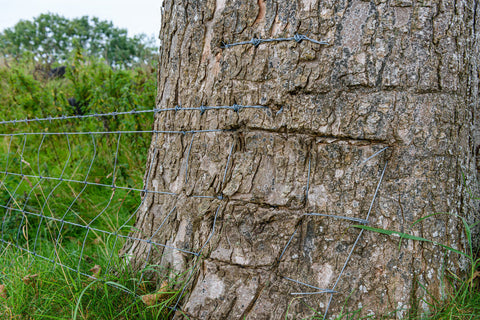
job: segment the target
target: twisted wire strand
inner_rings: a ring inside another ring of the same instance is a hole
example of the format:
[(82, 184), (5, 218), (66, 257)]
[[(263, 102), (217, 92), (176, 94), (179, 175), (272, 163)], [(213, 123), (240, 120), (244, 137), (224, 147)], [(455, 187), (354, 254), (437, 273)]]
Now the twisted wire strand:
[(326, 45), (330, 44), (326, 41), (320, 41), (310, 38), (305, 35), (299, 34), (295, 34), (295, 35), (291, 37), (275, 38), (269, 38), (265, 39), (257, 38), (253, 37), (251, 40), (227, 44), (223, 43), (221, 47), (225, 49), (230, 48), (234, 46), (250, 44), (257, 48), (260, 44), (265, 43), (273, 42), (292, 41), (297, 41), (295, 42), (300, 43), (303, 41), (309, 41), (316, 44), (322, 45)]
[(24, 136), (47, 135), (94, 135), (117, 134), (160, 134), (158, 133), (167, 134), (182, 134), (184, 135), (190, 133), (199, 133), (222, 132), (226, 132), (233, 131), (230, 129), (207, 129), (205, 130), (175, 130), (171, 131), (165, 130), (148, 130), (140, 131), (134, 130), (130, 131), (126, 130), (114, 131), (102, 131), (80, 132), (31, 132), (13, 133), (5, 134), (7, 133), (0, 134), (0, 136)]
[[(165, 217), (160, 225), (152, 234), (147, 241), (148, 244), (149, 242), (149, 247), (142, 270), (138, 283), (141, 284), (145, 273), (146, 268), (148, 265), (148, 263), (150, 256), (152, 250), (153, 244), (152, 240), (161, 229), (165, 223), (174, 211), (176, 210), (176, 206), (174, 206)], [(196, 255), (196, 254), (197, 253), (193, 254)]]
[(177, 106), (170, 108), (161, 108), (145, 110), (133, 110), (120, 112), (116, 111), (108, 113), (97, 113), (85, 115), (78, 115), (68, 116), (64, 115), (55, 117), (31, 118), (22, 119), (6, 120), (0, 121), (0, 125), (5, 124), (17, 124), (35, 122), (40, 122), (49, 121), (47, 122), (62, 120), (68, 120), (92, 118), (113, 117), (123, 115), (133, 115), (147, 113), (157, 113), (171, 111), (198, 111), (202, 114), (209, 110), (222, 110), (220, 109), (231, 110), (237, 112), (241, 111), (243, 109), (268, 109), (268, 107), (259, 105), (239, 105), (235, 104), (231, 106), (211, 106), (189, 107), (185, 107)]

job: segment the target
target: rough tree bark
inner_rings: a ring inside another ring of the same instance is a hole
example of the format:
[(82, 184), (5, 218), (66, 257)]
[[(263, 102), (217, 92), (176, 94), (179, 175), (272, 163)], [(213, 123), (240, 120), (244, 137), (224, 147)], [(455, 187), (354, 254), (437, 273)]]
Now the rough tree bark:
[[(478, 14), (476, 1), (393, 0), (389, 1), (329, 0), (276, 1), (216, 0), (185, 1), (164, 0), (162, 20), (158, 99), (159, 108), (240, 105), (263, 105), (269, 109), (257, 109), (162, 112), (156, 115), (155, 130), (183, 130), (230, 129), (226, 132), (161, 134), (154, 138), (150, 152), (152, 170), (145, 178), (147, 190), (172, 192), (178, 196), (147, 193), (135, 225), (140, 230), (133, 235), (169, 246), (152, 248), (151, 244), (133, 240), (124, 249), (139, 267), (147, 263), (159, 264), (174, 272), (183, 272), (199, 261), (179, 308), (193, 319), (278, 319), (307, 317), (325, 311), (331, 299), (328, 317), (363, 307), (362, 314), (381, 314), (395, 309), (398, 318), (427, 309), (425, 287), (431, 296), (440, 297), (449, 289), (442, 285), (446, 267), (456, 274), (466, 267), (466, 261), (429, 243), (402, 240), (370, 232), (363, 232), (338, 283), (337, 279), (360, 231), (349, 227), (353, 221), (304, 214), (313, 212), (366, 219), (384, 166), (386, 170), (369, 217), (370, 226), (408, 232), (463, 250), (466, 242), (458, 219), (448, 215), (433, 216), (410, 228), (415, 220), (437, 212), (456, 213), (473, 219), (473, 204), (466, 191), (476, 179), (475, 160), (478, 74)], [(329, 45), (289, 41), (222, 48), (222, 44), (261, 38), (290, 37), (305, 33), (312, 39), (329, 41)], [(286, 278), (327, 289), (335, 288), (337, 292), (294, 296), (290, 293), (319, 291)], [(171, 247), (198, 253), (204, 245), (200, 259)], [(368, 161), (363, 161), (384, 148), (389, 148)]]

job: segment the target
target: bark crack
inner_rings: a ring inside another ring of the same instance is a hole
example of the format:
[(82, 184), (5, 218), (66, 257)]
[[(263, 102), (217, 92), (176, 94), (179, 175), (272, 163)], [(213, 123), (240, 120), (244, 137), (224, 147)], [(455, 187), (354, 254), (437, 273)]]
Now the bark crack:
[(258, 133), (264, 132), (269, 133), (291, 135), (304, 135), (313, 138), (329, 140), (324, 142), (318, 140), (317, 143), (323, 143), (330, 144), (334, 142), (341, 141), (351, 142), (356, 143), (363, 143), (362, 145), (380, 144), (384, 144), (390, 146), (390, 144), (387, 140), (383, 139), (363, 138), (348, 136), (336, 135), (326, 135), (322, 134), (312, 131), (304, 129), (288, 129), (285, 127), (280, 127), (272, 129), (256, 127), (250, 127), (246, 130), (238, 128), (231, 130), (234, 131), (241, 131), (245, 133), (260, 132)]
[(250, 313), (254, 306), (257, 300), (263, 291), (266, 286), (266, 284), (261, 284), (257, 290), (255, 295), (245, 310), (240, 318), (241, 319), (246, 319), (249, 313)]
[(254, 265), (241, 264), (233, 262), (232, 260), (228, 261), (220, 259), (208, 257), (204, 258), (206, 260), (223, 264), (230, 266), (237, 267), (243, 269), (255, 270), (256, 269), (263, 269), (267, 268), (268, 269), (273, 268), (271, 267), (275, 265), (275, 263), (264, 264)]
[(252, 26), (254, 26), (258, 24), (265, 19), (266, 11), (266, 7), (265, 0), (258, 0), (258, 4), (259, 8), (258, 14)]

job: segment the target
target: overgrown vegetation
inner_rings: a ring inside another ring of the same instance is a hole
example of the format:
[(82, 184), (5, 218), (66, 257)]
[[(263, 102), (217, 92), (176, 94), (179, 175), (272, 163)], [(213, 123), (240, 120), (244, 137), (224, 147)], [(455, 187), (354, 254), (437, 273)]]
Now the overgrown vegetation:
[[(146, 266), (150, 274), (161, 274), (162, 284), (160, 288), (141, 277), (141, 272), (131, 272), (117, 255), (125, 239), (116, 235), (128, 235), (134, 222), (134, 215), (141, 201), (140, 192), (78, 183), (84, 180), (92, 183), (142, 189), (148, 151), (152, 136), (150, 132), (133, 134), (97, 133), (104, 132), (148, 131), (152, 129), (153, 113), (9, 124), (0, 124), (0, 140), (0, 206), (1, 229), (0, 260), (0, 319), (72, 319), (163, 319), (172, 310), (166, 307), (174, 305), (179, 293), (170, 290), (182, 277), (166, 278), (167, 272), (154, 266)], [(5, 57), (0, 62), (0, 100), (1, 120), (54, 117), (151, 109), (155, 108), (156, 78), (154, 61), (127, 68), (113, 68), (104, 59), (85, 54), (84, 50), (76, 48), (66, 60), (63, 74), (52, 72), (58, 65), (41, 62), (30, 54), (17, 59)], [(42, 135), (56, 132), (98, 132), (94, 134), (70, 135)], [(90, 225), (90, 230), (70, 224), (63, 224), (63, 220), (80, 225)], [(38, 177), (62, 178), (69, 181), (42, 179)], [(40, 133), (33, 135), (8, 135), (12, 133)], [(26, 250), (38, 254), (32, 256)]]

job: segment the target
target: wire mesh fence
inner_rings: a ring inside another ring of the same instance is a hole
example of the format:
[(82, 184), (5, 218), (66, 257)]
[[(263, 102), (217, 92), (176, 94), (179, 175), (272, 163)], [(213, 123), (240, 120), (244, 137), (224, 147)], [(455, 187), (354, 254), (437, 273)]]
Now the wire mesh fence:
[[(136, 126), (140, 121), (150, 127), (156, 114), (164, 112), (200, 112), (224, 110), (239, 113), (245, 109), (269, 109), (263, 106), (235, 106), (181, 107), (75, 116), (66, 116), (2, 121), (0, 174), (1, 242), (4, 249), (15, 250), (28, 253), (34, 260), (49, 262), (52, 268), (62, 267), (89, 278), (106, 281), (110, 275), (125, 267), (125, 261), (119, 258), (118, 252), (126, 240), (140, 242), (149, 247), (138, 282), (129, 293), (137, 297), (137, 289), (150, 265), (152, 249), (163, 248), (176, 251), (193, 257), (189, 271), (183, 277), (180, 293), (170, 307), (172, 311), (180, 308), (182, 298), (201, 258), (203, 251), (217, 230), (217, 217), (226, 200), (221, 194), (215, 195), (191, 192), (190, 197), (215, 201), (220, 201), (215, 211), (209, 235), (199, 248), (181, 248), (155, 241), (156, 236), (170, 218), (176, 207), (168, 211), (159, 226), (147, 237), (136, 237), (132, 231), (136, 216), (148, 195), (179, 197), (179, 193), (163, 190), (149, 189), (154, 161), (157, 153), (159, 136), (171, 136), (180, 135), (188, 139), (184, 180), (188, 183), (192, 149), (196, 136), (204, 134), (229, 134), (230, 129), (210, 129), (181, 131), (149, 130)], [(361, 230), (347, 253), (342, 267), (333, 286), (329, 288), (321, 288), (291, 274), (284, 274), (284, 279), (309, 290), (301, 290), (290, 294), (308, 296), (320, 294), (330, 295), (324, 310), (325, 317), (340, 281), (363, 231)], [(328, 218), (358, 224), (367, 224), (387, 165), (385, 161), (367, 213), (364, 217), (345, 216), (322, 212), (303, 212), (302, 219)], [(282, 248), (278, 263), (288, 263), (292, 243), (297, 235), (298, 226)], [(308, 162), (308, 177), (305, 188), (306, 197), (315, 192), (311, 190), (315, 175), (312, 171), (312, 161), (321, 161), (310, 156)], [(234, 139), (223, 167), (221, 186), (225, 185), (235, 143)], [(359, 169), (387, 149), (379, 147), (376, 153), (357, 159), (355, 166)], [(131, 167), (132, 162), (142, 163), (147, 173)], [(97, 263), (106, 266), (102, 271), (91, 267)], [(81, 122), (82, 131), (78, 131), (78, 122)], [(147, 162), (148, 151), (152, 155)]]
[[(28, 253), (32, 258), (30, 264), (39, 261), (50, 262), (53, 269), (61, 267), (92, 279), (105, 278), (116, 262), (115, 253), (124, 238), (128, 236), (132, 218), (140, 200), (142, 169), (131, 164), (144, 163), (152, 132), (136, 126), (145, 120), (143, 110), (119, 114), (123, 116), (142, 117), (130, 122), (118, 119), (119, 113), (86, 116), (65, 116), (53, 118), (2, 121), (1, 184), (1, 241), (4, 248)], [(107, 266), (106, 270), (91, 272), (92, 267), (96, 264)], [(136, 144), (136, 150), (131, 150), (129, 144)]]

